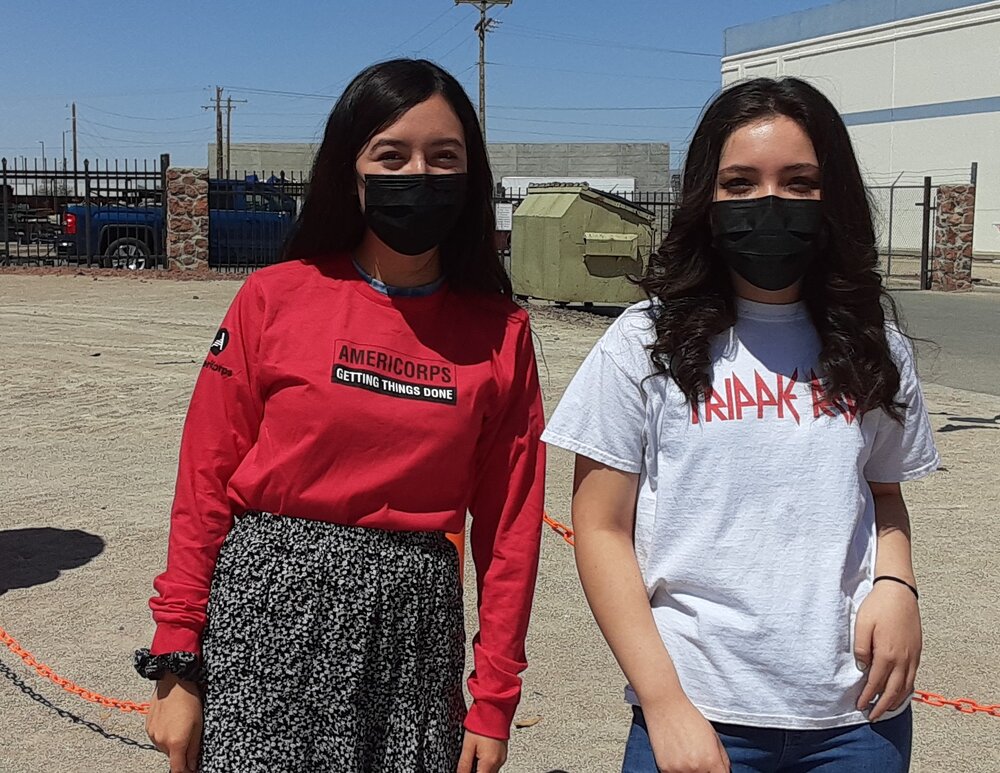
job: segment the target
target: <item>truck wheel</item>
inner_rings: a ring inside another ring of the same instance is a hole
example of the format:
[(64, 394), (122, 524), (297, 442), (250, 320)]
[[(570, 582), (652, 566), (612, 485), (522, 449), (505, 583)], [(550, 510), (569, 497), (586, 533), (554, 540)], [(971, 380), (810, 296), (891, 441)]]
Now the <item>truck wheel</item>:
[(149, 258), (151, 252), (147, 243), (139, 239), (133, 238), (120, 238), (110, 243), (104, 254), (103, 267), (108, 268), (124, 268), (132, 270), (141, 270), (152, 264)]

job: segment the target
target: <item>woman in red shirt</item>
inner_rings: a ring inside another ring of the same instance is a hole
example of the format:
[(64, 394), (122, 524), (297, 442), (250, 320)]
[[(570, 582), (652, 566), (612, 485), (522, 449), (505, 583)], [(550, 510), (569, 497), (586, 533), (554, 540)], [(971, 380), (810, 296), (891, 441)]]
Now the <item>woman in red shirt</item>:
[[(283, 262), (252, 274), (238, 293), (210, 347), (189, 407), (182, 443), (166, 570), (154, 581), (158, 595), (150, 601), (157, 627), (151, 650), (137, 652), (137, 669), (158, 682), (147, 724), (148, 735), (170, 758), (172, 772), (329, 771), (333, 773), (497, 771), (502, 765), (525, 662), (524, 642), (537, 568), (543, 491), (542, 409), (527, 314), (511, 301), (511, 285), (493, 245), (492, 179), (481, 131), (469, 99), (453, 77), (427, 61), (397, 60), (372, 66), (354, 78), (331, 113), (300, 219)], [(471, 549), (477, 572), (480, 630), (474, 641), (475, 667), (467, 683), (474, 702), (466, 713), (461, 684), (465, 656), (459, 558), (444, 533), (461, 531), (471, 512)]]

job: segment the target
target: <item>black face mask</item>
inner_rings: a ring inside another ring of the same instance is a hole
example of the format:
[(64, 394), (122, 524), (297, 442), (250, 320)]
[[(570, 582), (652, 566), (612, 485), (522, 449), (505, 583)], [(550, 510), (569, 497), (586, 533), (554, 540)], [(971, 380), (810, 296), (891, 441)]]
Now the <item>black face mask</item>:
[(404, 255), (419, 255), (441, 244), (453, 229), (464, 207), (467, 174), (433, 174), (393, 175), (366, 175), (365, 180), (365, 203), (364, 218), (368, 226), (381, 241), (393, 250)]
[(725, 259), (728, 265), (747, 281), (758, 288), (771, 291), (783, 290), (802, 279), (816, 254), (823, 225), (820, 200), (790, 199), (768, 196), (761, 198), (716, 201), (712, 204), (711, 215), (712, 245)]

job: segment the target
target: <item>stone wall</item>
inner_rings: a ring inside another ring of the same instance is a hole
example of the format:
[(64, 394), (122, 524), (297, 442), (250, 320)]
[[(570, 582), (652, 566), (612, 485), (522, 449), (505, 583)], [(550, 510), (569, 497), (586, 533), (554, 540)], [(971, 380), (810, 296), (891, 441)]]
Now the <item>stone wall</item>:
[(166, 239), (168, 268), (175, 270), (207, 270), (209, 253), (209, 177), (207, 168), (170, 168), (167, 172), (167, 216)]
[(959, 291), (972, 289), (972, 266), (974, 219), (976, 194), (974, 185), (942, 185), (938, 187), (935, 231), (935, 244), (931, 264), (931, 290)]

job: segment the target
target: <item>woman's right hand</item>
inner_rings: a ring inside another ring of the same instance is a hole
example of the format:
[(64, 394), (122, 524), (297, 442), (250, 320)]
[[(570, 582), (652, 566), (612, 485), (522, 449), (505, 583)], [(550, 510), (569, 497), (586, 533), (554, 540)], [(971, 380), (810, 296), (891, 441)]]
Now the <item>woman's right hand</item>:
[(168, 674), (158, 681), (146, 720), (146, 733), (157, 749), (169, 756), (170, 773), (197, 773), (201, 742), (203, 721), (202, 702), (199, 688), (194, 682), (180, 680), (172, 674)]
[(648, 733), (659, 773), (730, 773), (730, 763), (724, 747), (715, 730), (696, 707), (688, 701), (682, 705), (659, 709), (643, 709)]

